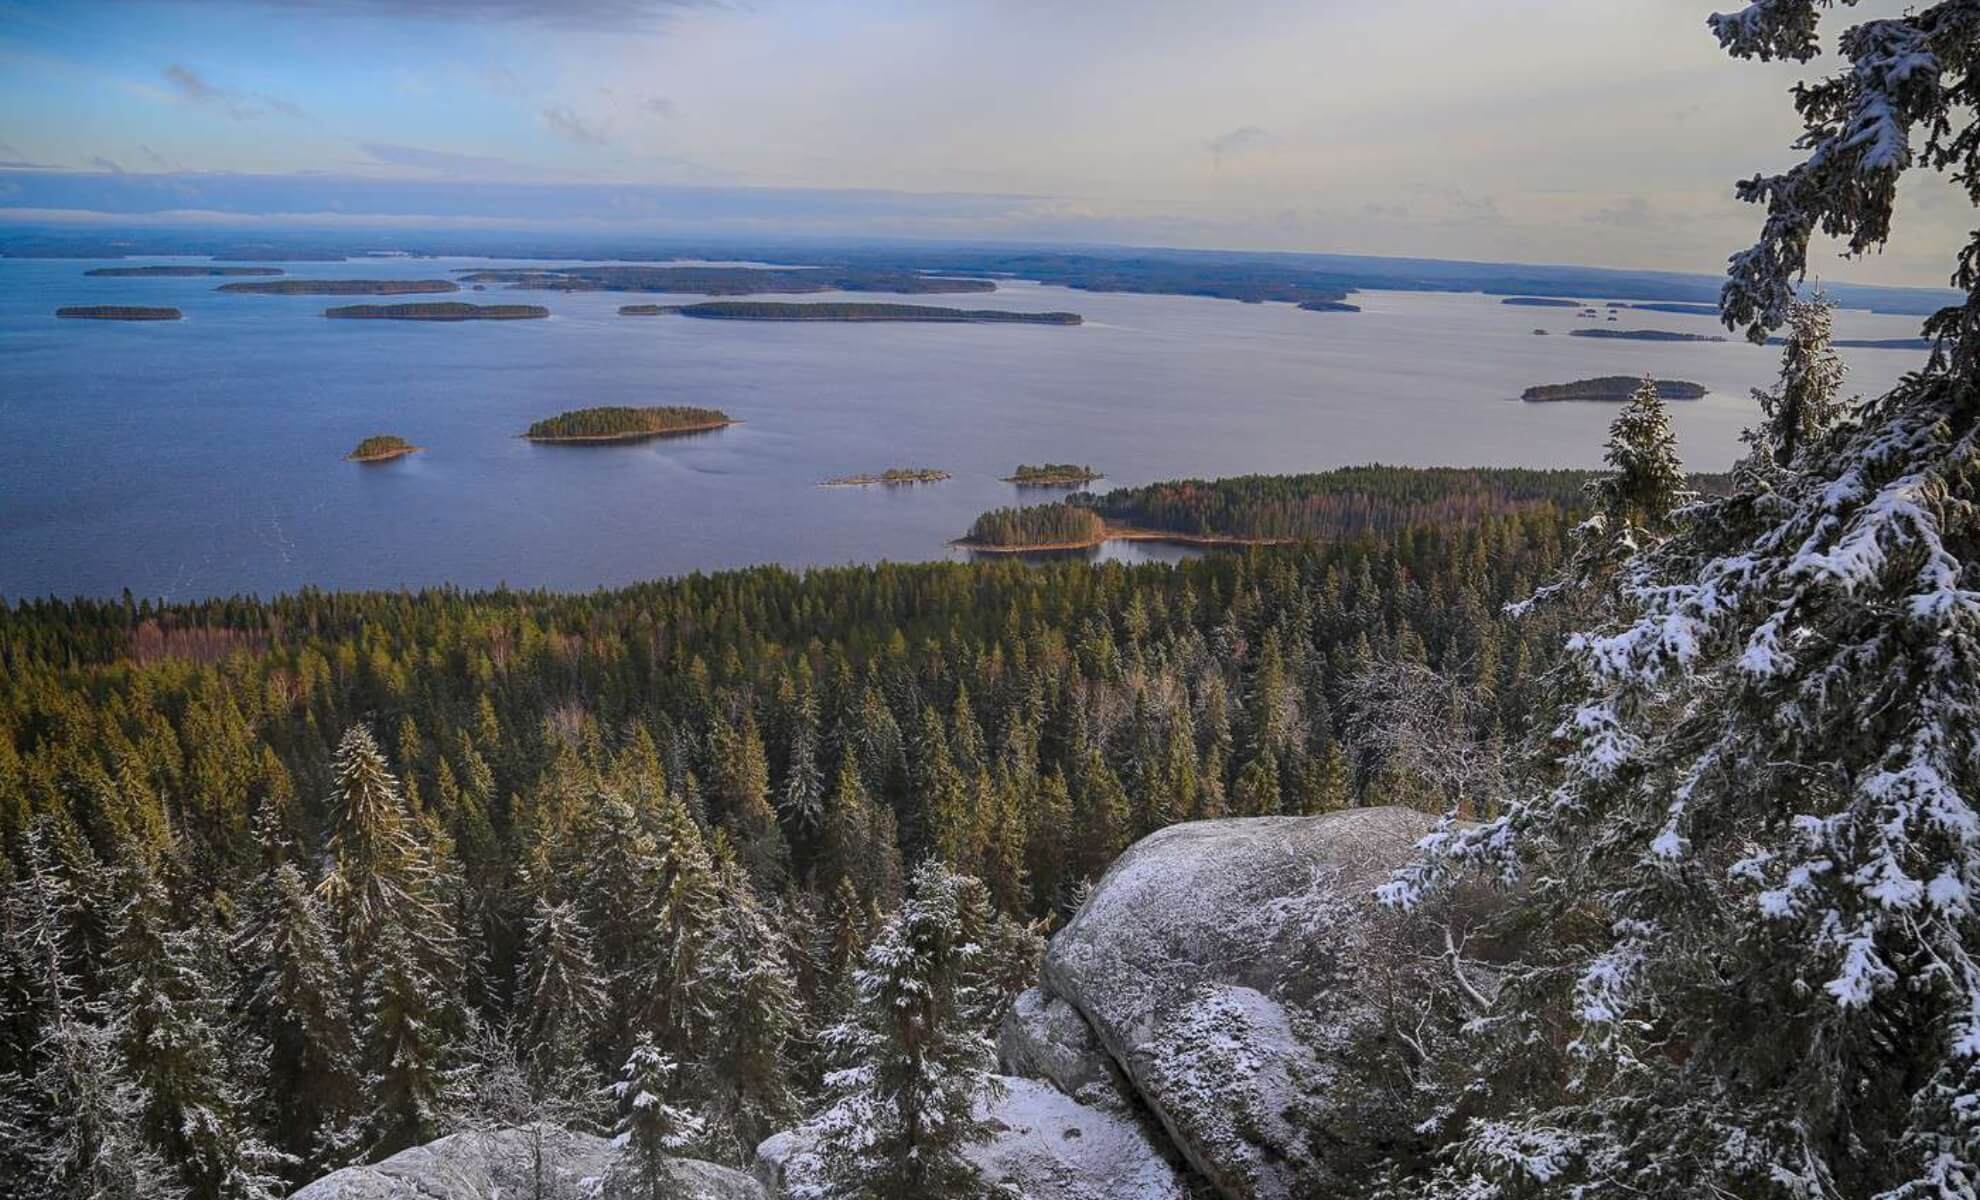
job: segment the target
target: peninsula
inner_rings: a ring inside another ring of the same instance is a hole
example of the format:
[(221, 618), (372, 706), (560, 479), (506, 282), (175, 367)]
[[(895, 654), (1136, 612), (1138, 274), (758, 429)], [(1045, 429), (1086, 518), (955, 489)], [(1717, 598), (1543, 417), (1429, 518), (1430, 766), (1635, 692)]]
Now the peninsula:
[(396, 435), (384, 434), (366, 437), (345, 457), (349, 461), (364, 463), (376, 463), (390, 461), (417, 452), (421, 448)]
[(154, 266), (94, 268), (83, 273), (88, 277), (125, 277), (129, 278), (160, 277), (277, 276), (284, 274), (282, 269), (273, 267), (229, 267), (182, 265), (152, 265)]
[(820, 486), (833, 487), (882, 485), (895, 486), (937, 482), (951, 478), (950, 473), (943, 470), (927, 468), (892, 468), (876, 474), (860, 474), (829, 479), (822, 482)]
[(183, 315), (179, 309), (171, 307), (157, 307), (102, 305), (88, 306), (72, 306), (57, 308), (55, 315), (59, 318), (134, 321), (151, 321), (180, 320)]
[(1569, 336), (1590, 338), (1663, 342), (1727, 342), (1727, 337), (1694, 333), (1649, 329), (1624, 329), (1612, 330), (1597, 328), (1584, 328), (1569, 331)]
[(548, 318), (548, 308), (530, 305), (479, 305), (457, 302), (430, 302), (392, 305), (352, 305), (325, 309), (324, 316), (329, 318), (407, 320), (450, 322), (477, 320), (515, 320)]
[(761, 321), (902, 322), (1039, 324), (1069, 326), (1083, 323), (1080, 314), (1069, 312), (1013, 312), (998, 310), (971, 310), (919, 305), (872, 303), (841, 303), (733, 302), (690, 303), (674, 310), (682, 316), (706, 319)]
[(675, 305), (664, 305), (647, 303), (619, 306), (618, 313), (622, 316), (650, 316), (668, 314), (677, 312), (681, 306)]
[(1039, 465), (1019, 465), (1011, 476), (1004, 477), (1004, 481), (1022, 486), (1055, 487), (1076, 487), (1103, 478), (1101, 474), (1088, 465), (1056, 463), (1048, 463)]
[(221, 292), (280, 295), (395, 295), (457, 292), (461, 287), (451, 280), (330, 280), (284, 279), (279, 281), (234, 283), (221, 285), (216, 290)]
[[(1529, 402), (1584, 401), (1627, 401), (1641, 385), (1642, 378), (1622, 375), (1582, 379), (1554, 385), (1538, 385), (1524, 389), (1520, 399)], [(1678, 380), (1656, 380), (1658, 398), (1665, 400), (1696, 400), (1707, 394), (1707, 388), (1696, 383)]]
[(646, 407), (606, 406), (575, 410), (533, 423), (522, 436), (531, 441), (546, 443), (604, 443), (630, 441), (716, 430), (737, 423), (720, 409), (680, 406), (654, 406)]

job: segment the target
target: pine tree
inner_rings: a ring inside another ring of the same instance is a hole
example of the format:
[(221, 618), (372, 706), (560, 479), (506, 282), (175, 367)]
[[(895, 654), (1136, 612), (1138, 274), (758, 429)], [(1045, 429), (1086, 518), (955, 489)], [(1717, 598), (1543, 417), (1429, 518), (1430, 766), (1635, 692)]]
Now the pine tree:
[(803, 1018), (785, 939), (742, 874), (731, 869), (722, 881), (723, 905), (702, 971), (707, 1049), (702, 1062), (711, 1139), (722, 1156), (738, 1163), (748, 1163), (758, 1142), (792, 1121), (799, 1105), (792, 1084), (791, 1046), (802, 1030)]
[(981, 1028), (975, 1025), (992, 990), (985, 982), (981, 929), (970, 929), (971, 910), (981, 904), (981, 886), (932, 860), (915, 871), (908, 899), (867, 950), (858, 981), (859, 1015), (825, 1035), (842, 1065), (826, 1079), (833, 1102), (817, 1123), (826, 1170), (841, 1195), (875, 1199), (911, 1196), (940, 1200), (984, 1194), (978, 1172), (962, 1150), (989, 1135), (974, 1105), (994, 1090), (994, 1053)]
[(648, 1033), (640, 1035), (611, 1090), (620, 1107), (614, 1142), (621, 1154), (614, 1168), (621, 1194), (632, 1200), (671, 1200), (677, 1193), (668, 1163), (671, 1155), (699, 1142), (705, 1130), (697, 1115), (667, 1102), (677, 1069), (675, 1062), (659, 1050)]

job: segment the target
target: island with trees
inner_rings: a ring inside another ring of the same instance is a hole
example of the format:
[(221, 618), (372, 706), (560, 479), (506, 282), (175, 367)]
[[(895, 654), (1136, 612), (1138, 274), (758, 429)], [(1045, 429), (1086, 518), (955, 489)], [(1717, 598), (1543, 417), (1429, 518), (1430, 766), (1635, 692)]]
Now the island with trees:
[(1004, 477), (1004, 481), (1022, 486), (1053, 487), (1079, 487), (1103, 477), (1101, 473), (1086, 464), (1046, 463), (1038, 465), (1019, 465), (1011, 475)]
[(995, 553), (1015, 553), (1093, 548), (1108, 539), (1109, 531), (1103, 519), (1092, 510), (1060, 501), (1052, 504), (999, 508), (980, 515), (957, 545), (976, 550)]
[(461, 274), (463, 283), (506, 283), (517, 289), (569, 291), (645, 292), (717, 296), (843, 292), (911, 294), (991, 293), (997, 285), (991, 280), (925, 274), (919, 271), (880, 267), (809, 267), (787, 268), (599, 265), (562, 268), (473, 270)]
[(618, 314), (622, 316), (654, 316), (674, 313), (678, 311), (681, 306), (644, 303), (640, 304), (624, 305), (619, 307)]
[(378, 463), (394, 460), (420, 451), (422, 447), (416, 446), (400, 436), (391, 434), (381, 434), (364, 438), (345, 458), (349, 461), (364, 463)]
[(149, 278), (153, 277), (174, 278), (237, 276), (278, 276), (284, 273), (280, 267), (261, 267), (190, 265), (152, 265), (132, 267), (100, 267), (83, 272), (86, 277)]
[(372, 305), (366, 304), (334, 307), (325, 310), (324, 317), (336, 319), (367, 319), (454, 322), (482, 320), (498, 321), (548, 318), (549, 310), (541, 306), (525, 305), (478, 305), (460, 302), (431, 302), (390, 305)]
[(1610, 306), (1626, 308), (1639, 311), (1648, 311), (1673, 314), (1718, 317), (1720, 310), (1716, 304), (1707, 304), (1676, 302), (1639, 302)]
[(1713, 342), (1722, 343), (1729, 340), (1724, 336), (1651, 329), (1618, 329), (1584, 328), (1569, 331), (1569, 336), (1587, 338), (1657, 342)]
[(838, 477), (823, 481), (820, 486), (832, 487), (899, 486), (938, 482), (951, 478), (950, 472), (929, 468), (891, 468), (878, 473), (869, 473)]
[(1302, 311), (1321, 312), (1356, 313), (1362, 311), (1360, 306), (1343, 301), (1329, 300), (1307, 300), (1296, 305)]
[(720, 409), (686, 406), (601, 406), (570, 411), (533, 423), (522, 436), (530, 441), (544, 443), (603, 443), (633, 441), (717, 430), (737, 423)]
[[(1622, 402), (1630, 399), (1642, 382), (1641, 376), (1613, 375), (1576, 380), (1560, 384), (1531, 386), (1522, 391), (1521, 400), (1529, 402), (1584, 401)], [(1695, 400), (1707, 395), (1704, 385), (1682, 380), (1656, 380), (1658, 398), (1665, 400)]]
[(322, 280), (293, 278), (276, 281), (232, 283), (219, 286), (216, 290), (220, 292), (279, 295), (392, 295), (450, 293), (460, 291), (460, 285), (450, 280)]
[(183, 315), (179, 309), (171, 307), (134, 306), (118, 305), (91, 305), (87, 306), (67, 306), (56, 309), (55, 316), (59, 318), (125, 321), (169, 321), (182, 319)]
[(1037, 312), (1014, 312), (998, 310), (971, 310), (923, 305), (831, 302), (805, 303), (746, 301), (693, 303), (674, 308), (679, 315), (701, 319), (779, 322), (789, 321), (1026, 324), (1070, 326), (1082, 324), (1081, 314), (1059, 311)]

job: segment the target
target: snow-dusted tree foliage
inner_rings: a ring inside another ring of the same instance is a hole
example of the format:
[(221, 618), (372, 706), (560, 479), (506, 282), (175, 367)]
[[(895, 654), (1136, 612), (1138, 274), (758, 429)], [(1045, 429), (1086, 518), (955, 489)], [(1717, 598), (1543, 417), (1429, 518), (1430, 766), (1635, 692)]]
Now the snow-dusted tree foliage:
[(649, 1034), (641, 1034), (622, 1070), (622, 1078), (611, 1085), (611, 1092), (619, 1104), (620, 1114), (615, 1129), (615, 1144), (622, 1150), (615, 1168), (621, 1193), (631, 1200), (668, 1200), (674, 1192), (667, 1159), (700, 1141), (703, 1134), (702, 1121), (694, 1113), (668, 1103), (677, 1070), (676, 1063), (657, 1047)]
[(606, 1004), (605, 989), (592, 953), (590, 936), (571, 902), (553, 904), (540, 899), (527, 927), (527, 950), (517, 990), (529, 1015), (523, 1038), (530, 1078), (537, 1090), (579, 1108), (579, 1099), (596, 1095), (602, 1083), (591, 1074), (588, 1050), (599, 1029)]
[[(1928, 368), (1824, 433), (1791, 421), (1809, 439), (1772, 472), (1741, 471), (1733, 494), (1679, 509), (1667, 536), (1632, 549), (1600, 614), (1569, 642), (1565, 698), (1540, 788), (1482, 827), (1445, 826), (1384, 894), (1407, 906), (1447, 876), (1471, 866), (1526, 887), (1535, 949), (1472, 1029), (1471, 1069), (1437, 1118), (1458, 1137), (1431, 1193), (1476, 1199), (1531, 1195), (1954, 1198), (1980, 1190), (1980, 813), (1980, 517), (1973, 506), (1980, 444), (1980, 241), (1964, 249), (1953, 279), (1970, 297), (1926, 322), (1941, 343)], [(1760, 244), (1733, 258), (1724, 314), (1757, 337), (1793, 318), (1810, 236), (1820, 230), (1865, 251), (1884, 241), (1898, 175), (1917, 163), (1952, 169), (1980, 202), (1980, 141), (1969, 80), (1980, 2), (1949, 0), (1899, 18), (1861, 23), (1840, 39), (1848, 67), (1795, 93), (1808, 128), (1803, 163), (1740, 189), (1769, 210)], [(1824, 5), (1811, 0), (1763, 0), (1712, 24), (1740, 56), (1808, 58)], [(1813, 323), (1796, 332), (1806, 350), (1822, 341)]]
[(788, 942), (738, 868), (726, 864), (722, 881), (723, 905), (703, 969), (708, 1045), (702, 1063), (712, 1146), (722, 1158), (747, 1164), (757, 1143), (794, 1120), (800, 1105), (792, 1083), (791, 1044), (803, 1026), (804, 1016), (788, 958)]
[(832, 1104), (815, 1122), (825, 1166), (837, 1195), (864, 1200), (911, 1196), (935, 1199), (980, 1195), (978, 1172), (960, 1151), (989, 1133), (973, 1112), (976, 1102), (993, 1087), (994, 1052), (980, 1020), (995, 989), (986, 978), (982, 941), (988, 910), (982, 884), (931, 859), (914, 871), (908, 898), (867, 949), (857, 978), (858, 1010), (855, 1017), (824, 1034), (840, 1065), (825, 1080)]
[(1847, 367), (1832, 346), (1833, 306), (1820, 292), (1809, 298), (1790, 302), (1779, 381), (1773, 388), (1752, 391), (1763, 416), (1763, 424), (1750, 434), (1756, 450), (1779, 468), (1788, 468), (1801, 450), (1832, 430), (1845, 414), (1841, 394)]

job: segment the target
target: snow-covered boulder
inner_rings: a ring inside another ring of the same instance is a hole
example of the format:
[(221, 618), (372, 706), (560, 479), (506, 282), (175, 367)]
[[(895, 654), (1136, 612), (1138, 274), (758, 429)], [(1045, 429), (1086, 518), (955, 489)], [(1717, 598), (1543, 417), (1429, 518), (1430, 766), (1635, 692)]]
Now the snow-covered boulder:
[[(1051, 939), (1042, 970), (1047, 995), (1032, 1002), (1036, 1009), (1062, 998), (1082, 1015), (1186, 1158), (1227, 1200), (1280, 1200), (1333, 1194), (1360, 1176), (1385, 1146), (1407, 1138), (1412, 1119), (1395, 1098), (1408, 1092), (1393, 1050), (1397, 995), (1421, 994), (1437, 961), (1444, 926), (1382, 908), (1371, 895), (1431, 827), (1429, 816), (1399, 808), (1371, 808), (1312, 817), (1215, 820), (1174, 825), (1144, 838), (1117, 860), (1073, 919)], [(1025, 1064), (1057, 1079), (1051, 1055), (1032, 1053)]]
[[(612, 1198), (615, 1190), (605, 1185), (617, 1153), (608, 1140), (580, 1133), (551, 1130), (543, 1137), (541, 1187), (536, 1173), (537, 1147), (533, 1133), (520, 1128), (457, 1134), (400, 1152), (375, 1164), (345, 1168), (322, 1177), (294, 1193), (292, 1200), (489, 1200), (496, 1197)], [(764, 1200), (763, 1188), (747, 1174), (696, 1160), (675, 1158), (670, 1164), (677, 1196), (685, 1200)]]
[[(969, 1148), (966, 1155), (982, 1172), (985, 1182), (1010, 1188), (1021, 1200), (1189, 1200), (1183, 1179), (1131, 1117), (1080, 1104), (1042, 1080), (1003, 1077), (1000, 1097), (981, 1101), (977, 1114), (992, 1126), (991, 1139)], [(805, 1127), (771, 1136), (758, 1147), (756, 1173), (775, 1196), (788, 1200), (825, 1200), (833, 1194), (823, 1180), (815, 1140)]]
[(1019, 994), (998, 1030), (997, 1047), (1001, 1070), (1009, 1076), (1048, 1081), (1069, 1097), (1084, 1103), (1120, 1112), (1136, 1108), (1127, 1081), (1084, 1017), (1065, 1000), (1034, 987)]

